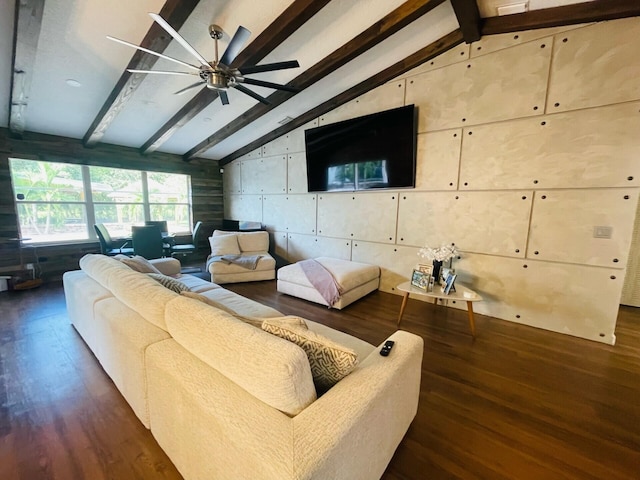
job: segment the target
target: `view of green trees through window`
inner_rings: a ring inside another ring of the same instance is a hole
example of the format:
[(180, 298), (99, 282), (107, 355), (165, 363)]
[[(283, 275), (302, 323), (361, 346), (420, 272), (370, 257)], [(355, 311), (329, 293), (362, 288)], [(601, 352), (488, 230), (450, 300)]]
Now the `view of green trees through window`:
[(95, 239), (94, 224), (103, 222), (113, 237), (128, 237), (131, 233), (131, 226), (144, 224), (145, 220), (166, 220), (171, 232), (191, 231), (190, 178), (186, 175), (140, 171), (18, 159), (10, 159), (11, 176), (16, 200), (22, 238), (35, 242), (56, 242)]

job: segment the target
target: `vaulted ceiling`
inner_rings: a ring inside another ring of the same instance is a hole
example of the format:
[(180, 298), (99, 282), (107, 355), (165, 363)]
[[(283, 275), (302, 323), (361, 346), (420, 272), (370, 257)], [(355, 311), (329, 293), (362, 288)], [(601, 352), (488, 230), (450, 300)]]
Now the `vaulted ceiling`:
[[(388, 81), (463, 42), (470, 43), (485, 35), (640, 15), (640, 2), (634, 0), (409, 0), (135, 0), (0, 0), (0, 127), (7, 127), (15, 138), (29, 131), (80, 139), (88, 149), (101, 142), (138, 148), (143, 155), (155, 151), (179, 154), (187, 160), (197, 157), (228, 161)], [(214, 59), (214, 43), (209, 34), (210, 23), (222, 26), (221, 53), (240, 24), (251, 31), (251, 36), (231, 66), (252, 65), (296, 59), (301, 67), (251, 75), (252, 78), (293, 86), (301, 91), (295, 93), (251, 86), (254, 91), (270, 101), (267, 106), (235, 89), (228, 89), (229, 105), (223, 105), (216, 90), (198, 87), (180, 96), (174, 93), (194, 82), (191, 77), (129, 73), (126, 68), (181, 71), (177, 64), (108, 40), (107, 34), (191, 64), (195, 59), (148, 16), (148, 12), (159, 13), (204, 57)]]

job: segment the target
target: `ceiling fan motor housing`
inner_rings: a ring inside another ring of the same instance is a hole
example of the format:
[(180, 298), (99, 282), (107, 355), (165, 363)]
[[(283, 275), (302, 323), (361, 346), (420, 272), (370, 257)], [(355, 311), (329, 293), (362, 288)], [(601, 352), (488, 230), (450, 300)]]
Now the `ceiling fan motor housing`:
[(226, 76), (219, 72), (211, 71), (206, 80), (207, 84), (207, 88), (214, 89), (226, 89), (228, 85), (227, 84), (228, 80), (227, 80)]

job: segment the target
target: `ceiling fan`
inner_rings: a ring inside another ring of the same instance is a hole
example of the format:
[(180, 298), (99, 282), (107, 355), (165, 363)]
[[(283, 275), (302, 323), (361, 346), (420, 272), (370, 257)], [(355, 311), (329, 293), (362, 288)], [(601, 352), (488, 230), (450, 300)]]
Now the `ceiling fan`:
[(196, 50), (174, 29), (159, 14), (149, 13), (152, 18), (185, 49), (200, 62), (199, 66), (182, 61), (111, 36), (106, 37), (111, 40), (179, 64), (193, 71), (187, 72), (127, 69), (132, 73), (172, 75), (200, 76), (199, 81), (174, 93), (182, 94), (194, 88), (204, 86), (217, 91), (223, 105), (229, 104), (227, 89), (234, 88), (251, 97), (265, 104), (270, 103), (267, 99), (241, 84), (260, 86), (297, 93), (297, 88), (256, 79), (247, 78), (243, 75), (300, 67), (296, 60), (259, 65), (243, 66), (233, 69), (230, 65), (236, 57), (251, 34), (246, 28), (239, 26), (222, 56), (218, 59), (218, 42), (223, 36), (223, 30), (218, 25), (210, 25), (209, 34), (215, 42), (215, 59), (210, 62)]

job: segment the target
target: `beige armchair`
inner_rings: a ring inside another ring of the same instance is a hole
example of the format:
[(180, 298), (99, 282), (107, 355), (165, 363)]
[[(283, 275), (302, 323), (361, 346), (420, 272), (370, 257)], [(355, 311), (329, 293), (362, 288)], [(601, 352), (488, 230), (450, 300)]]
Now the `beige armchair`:
[(275, 279), (275, 260), (269, 253), (269, 235), (267, 231), (245, 232), (234, 232), (215, 230), (209, 240), (211, 248), (211, 253), (207, 261), (207, 269), (211, 275), (211, 281), (218, 284), (268, 280)]

